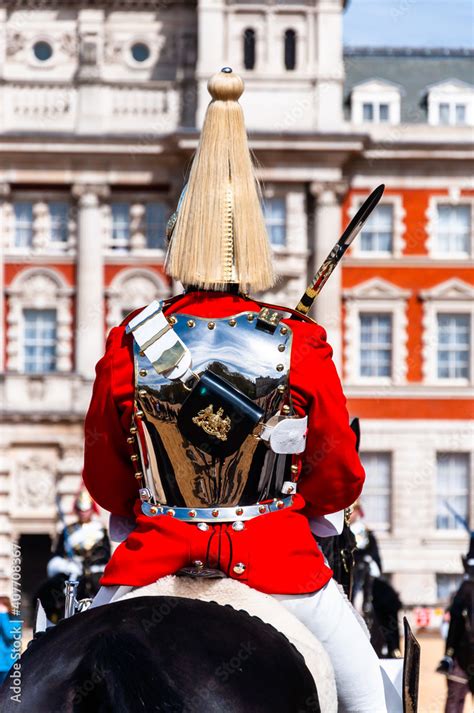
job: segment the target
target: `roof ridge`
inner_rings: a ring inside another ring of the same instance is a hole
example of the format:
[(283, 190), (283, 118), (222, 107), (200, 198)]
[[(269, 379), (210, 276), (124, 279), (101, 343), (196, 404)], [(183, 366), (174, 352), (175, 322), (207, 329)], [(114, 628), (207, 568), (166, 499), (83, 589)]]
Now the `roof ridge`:
[(470, 48), (451, 48), (435, 47), (431, 48), (421, 47), (403, 47), (349, 46), (345, 46), (343, 51), (345, 56), (422, 56), (445, 57), (474, 57), (474, 49)]

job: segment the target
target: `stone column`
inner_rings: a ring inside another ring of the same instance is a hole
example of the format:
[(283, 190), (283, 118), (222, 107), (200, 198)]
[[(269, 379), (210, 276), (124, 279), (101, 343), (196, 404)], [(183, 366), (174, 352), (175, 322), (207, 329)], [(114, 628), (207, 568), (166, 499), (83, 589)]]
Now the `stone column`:
[(78, 185), (73, 186), (73, 194), (78, 200), (78, 209), (77, 222), (78, 226), (77, 249), (75, 349), (75, 371), (85, 379), (94, 379), (95, 365), (104, 352), (104, 277), (103, 238), (100, 199), (109, 196), (108, 186)]
[(207, 80), (229, 62), (227, 56), (229, 39), (226, 24), (226, 5), (225, 0), (199, 0), (197, 10), (198, 32), (198, 54), (196, 72), (196, 76), (198, 88), (197, 114), (196, 121), (197, 127), (201, 126), (210, 98), (207, 88)]
[[(311, 192), (315, 199), (312, 237), (311, 235), (313, 256), (312, 261), (312, 276), (315, 274), (342, 233), (341, 208), (341, 200), (346, 191), (346, 185), (342, 183), (325, 183), (313, 182), (310, 187)], [(326, 329), (329, 342), (333, 348), (334, 353), (333, 358), (339, 373), (342, 377), (342, 355), (341, 272), (340, 263), (330, 277), (317, 298), (311, 315)]]

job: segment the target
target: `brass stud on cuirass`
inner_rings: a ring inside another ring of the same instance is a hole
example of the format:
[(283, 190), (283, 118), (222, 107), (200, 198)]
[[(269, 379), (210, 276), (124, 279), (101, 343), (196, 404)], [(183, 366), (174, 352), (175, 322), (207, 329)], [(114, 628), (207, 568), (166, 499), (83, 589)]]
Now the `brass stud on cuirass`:
[(214, 517), (218, 517), (219, 515), (219, 510), (215, 509), (212, 512), (212, 516)]
[(228, 323), (231, 327), (235, 327), (237, 323), (236, 319), (230, 319), (228, 322)]
[(279, 344), (278, 346), (278, 350), (281, 352), (285, 351), (286, 347), (286, 345), (284, 344)]
[(175, 515), (175, 511), (172, 509), (171, 509), (167, 511), (167, 515), (168, 515), (172, 517), (176, 516)]
[(211, 321), (207, 324), (209, 330), (213, 330), (214, 329), (216, 325), (215, 326), (215, 322)]
[(284, 415), (288, 415), (289, 414), (291, 410), (290, 406), (286, 405), (285, 404), (282, 408), (282, 412)]
[(247, 316), (247, 320), (250, 322), (251, 322), (255, 319), (255, 315), (253, 313), (249, 313)]
[(276, 504), (277, 509), (282, 509), (284, 506), (284, 502), (280, 500), (278, 500), (277, 499)]
[(284, 365), (282, 364), (277, 364), (276, 369), (276, 370), (280, 372), (284, 370)]
[(244, 512), (242, 507), (238, 507), (236, 510), (236, 515), (241, 516), (243, 513)]
[(189, 517), (193, 518), (196, 517), (196, 511), (194, 510), (190, 510), (188, 514), (189, 516)]
[(194, 328), (195, 326), (195, 321), (193, 319), (189, 319), (187, 322), (187, 326), (190, 328)]
[(139, 371), (139, 375), (143, 377), (146, 376), (147, 376), (148, 373), (146, 369), (140, 369)]
[(286, 391), (286, 386), (282, 384), (281, 384), (277, 387), (277, 391), (282, 394), (283, 393)]
[(288, 333), (288, 327), (284, 326), (283, 325), (280, 329), (280, 334), (285, 335)]
[(168, 319), (169, 324), (173, 325), (176, 324), (177, 320), (177, 318), (175, 316), (171, 315)]
[(157, 514), (158, 510), (159, 509), (155, 506), (151, 506), (150, 509), (150, 514), (154, 515)]
[(259, 509), (259, 513), (261, 514), (265, 513), (267, 509), (265, 505), (260, 505), (258, 509)]

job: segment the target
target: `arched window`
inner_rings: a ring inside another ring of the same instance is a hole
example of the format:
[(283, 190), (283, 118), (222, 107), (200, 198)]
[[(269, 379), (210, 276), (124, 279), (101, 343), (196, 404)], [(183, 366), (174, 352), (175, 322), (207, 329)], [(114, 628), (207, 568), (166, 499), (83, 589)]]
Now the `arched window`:
[(249, 70), (253, 70), (255, 68), (256, 58), (256, 35), (255, 31), (251, 28), (247, 28), (243, 34), (243, 45), (244, 65), (245, 69)]
[(296, 66), (296, 32), (291, 29), (285, 31), (284, 57), (285, 63), (285, 68), (288, 70), (294, 70)]
[(71, 305), (73, 289), (66, 283), (62, 275), (56, 271), (46, 267), (25, 269), (17, 274), (6, 291), (8, 297), (7, 330), (7, 367), (9, 371), (17, 371), (21, 373), (40, 374), (51, 372), (66, 372), (72, 368), (72, 312)]
[(155, 299), (159, 300), (169, 296), (170, 288), (160, 275), (154, 270), (147, 268), (126, 268), (117, 274), (112, 281), (106, 291), (107, 301), (107, 325), (108, 329), (120, 323), (132, 310), (144, 307)]

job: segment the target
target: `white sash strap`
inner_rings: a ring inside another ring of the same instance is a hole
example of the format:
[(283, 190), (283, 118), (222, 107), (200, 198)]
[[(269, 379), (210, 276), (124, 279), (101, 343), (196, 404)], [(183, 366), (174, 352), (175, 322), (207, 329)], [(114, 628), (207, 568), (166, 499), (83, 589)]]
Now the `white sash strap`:
[(132, 332), (134, 338), (141, 350), (151, 363), (156, 372), (164, 375), (167, 379), (187, 381), (192, 375), (191, 370), (191, 355), (189, 350), (173, 329), (162, 311), (161, 304), (156, 299), (131, 320), (127, 326), (127, 333)]

